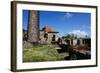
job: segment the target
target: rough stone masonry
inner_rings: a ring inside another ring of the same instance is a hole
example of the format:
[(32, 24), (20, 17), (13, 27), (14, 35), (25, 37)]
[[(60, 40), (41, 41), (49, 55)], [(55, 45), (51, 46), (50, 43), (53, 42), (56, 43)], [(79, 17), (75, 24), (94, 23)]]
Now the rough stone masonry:
[(35, 43), (37, 43), (39, 40), (39, 18), (38, 11), (31, 10), (29, 14), (29, 20), (28, 33), (28, 42)]
[(32, 45), (39, 42), (39, 18), (38, 11), (32, 10), (30, 10), (29, 13), (29, 18), (28, 22), (29, 20), (28, 27), (27, 40), (25, 41), (23, 41), (23, 48), (32, 48), (34, 46)]

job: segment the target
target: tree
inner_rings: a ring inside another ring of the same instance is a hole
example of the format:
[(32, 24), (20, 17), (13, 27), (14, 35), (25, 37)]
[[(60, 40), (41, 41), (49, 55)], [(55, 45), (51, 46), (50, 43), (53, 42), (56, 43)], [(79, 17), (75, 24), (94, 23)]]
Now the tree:
[(77, 39), (77, 36), (73, 34), (68, 34), (62, 37), (64, 40), (73, 39)]

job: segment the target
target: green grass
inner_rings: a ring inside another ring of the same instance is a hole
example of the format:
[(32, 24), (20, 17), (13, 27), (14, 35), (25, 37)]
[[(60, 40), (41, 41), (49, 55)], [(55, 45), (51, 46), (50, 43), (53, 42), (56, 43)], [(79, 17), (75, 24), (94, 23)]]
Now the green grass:
[(24, 47), (23, 52), (23, 62), (36, 62), (49, 61), (55, 61), (64, 60), (64, 56), (58, 53), (56, 49), (54, 48), (58, 46), (56, 45), (36, 45), (32, 48), (29, 48), (25, 49)]

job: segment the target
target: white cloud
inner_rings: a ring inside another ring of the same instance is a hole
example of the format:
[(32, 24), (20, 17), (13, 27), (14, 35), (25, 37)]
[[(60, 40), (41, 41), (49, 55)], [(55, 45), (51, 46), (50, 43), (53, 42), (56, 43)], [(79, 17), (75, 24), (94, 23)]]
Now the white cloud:
[(76, 30), (71, 31), (73, 32), (69, 32), (69, 34), (73, 34), (77, 36), (79, 38), (85, 38), (85, 37), (90, 35), (84, 31)]
[(64, 18), (70, 18), (74, 15), (71, 13), (67, 12), (66, 14), (65, 12)]
[(73, 14), (69, 12), (68, 12), (64, 13), (64, 14), (61, 19), (63, 21), (65, 21), (73, 17)]

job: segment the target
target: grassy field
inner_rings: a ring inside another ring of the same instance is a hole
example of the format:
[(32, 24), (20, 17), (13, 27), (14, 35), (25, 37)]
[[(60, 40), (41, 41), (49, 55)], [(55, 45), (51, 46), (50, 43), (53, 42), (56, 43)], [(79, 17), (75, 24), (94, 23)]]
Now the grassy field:
[(28, 48), (27, 50), (27, 48), (25, 49), (24, 47), (23, 52), (23, 62), (36, 62), (49, 61), (55, 61), (64, 60), (65, 55), (63, 54), (59, 54), (55, 48), (58, 46), (56, 45), (36, 45), (32, 48)]

